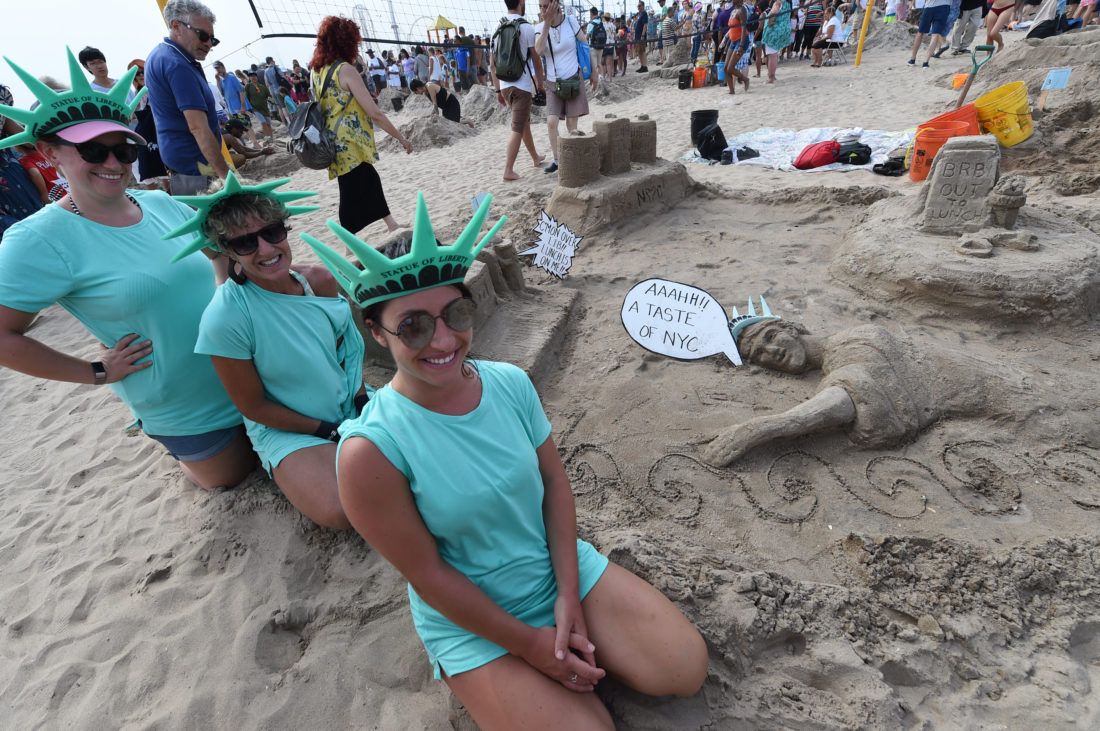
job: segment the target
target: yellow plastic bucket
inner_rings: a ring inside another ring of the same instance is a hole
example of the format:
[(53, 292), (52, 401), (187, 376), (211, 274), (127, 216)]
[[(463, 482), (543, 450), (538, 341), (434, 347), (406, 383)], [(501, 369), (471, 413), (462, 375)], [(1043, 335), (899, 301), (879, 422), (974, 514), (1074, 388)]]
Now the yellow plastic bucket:
[(987, 132), (994, 134), (1002, 146), (1010, 147), (1029, 139), (1033, 132), (1033, 126), (1026, 84), (1020, 80), (997, 88), (979, 97), (974, 103), (981, 126)]

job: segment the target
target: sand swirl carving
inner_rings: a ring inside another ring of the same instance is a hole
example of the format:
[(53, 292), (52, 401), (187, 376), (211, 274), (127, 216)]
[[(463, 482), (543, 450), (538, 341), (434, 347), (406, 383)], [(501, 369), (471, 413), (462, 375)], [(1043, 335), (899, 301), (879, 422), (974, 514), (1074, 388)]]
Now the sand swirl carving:
[(1027, 480), (1033, 480), (1035, 470), (1027, 461), (994, 444), (981, 441), (966, 441), (949, 445), (943, 449), (942, 459), (945, 468), (962, 486), (954, 488), (945, 482), (941, 483), (950, 495), (961, 505), (975, 514), (988, 515), (1002, 515), (1016, 510), (1023, 498), (1019, 486)]
[(1068, 446), (1051, 449), (1043, 454), (1040, 459), (1047, 470), (1048, 480), (1077, 506), (1086, 510), (1100, 510), (1100, 460), (1078, 447)]

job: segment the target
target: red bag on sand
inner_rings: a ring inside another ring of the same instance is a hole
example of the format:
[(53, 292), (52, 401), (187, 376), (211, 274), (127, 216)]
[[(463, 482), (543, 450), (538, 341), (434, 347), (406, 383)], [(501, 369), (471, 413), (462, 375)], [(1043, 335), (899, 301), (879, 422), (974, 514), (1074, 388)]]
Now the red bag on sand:
[(837, 162), (841, 146), (836, 140), (829, 140), (811, 144), (804, 148), (794, 161), (794, 167), (801, 170), (808, 170)]

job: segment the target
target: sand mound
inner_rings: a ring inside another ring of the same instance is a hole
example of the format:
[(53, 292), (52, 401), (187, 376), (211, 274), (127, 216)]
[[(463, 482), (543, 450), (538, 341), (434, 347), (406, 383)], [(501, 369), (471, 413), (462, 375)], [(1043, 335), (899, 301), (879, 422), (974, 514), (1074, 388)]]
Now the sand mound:
[(392, 99), (398, 99), (405, 100), (405, 94), (401, 90), (386, 86), (380, 93), (377, 100), (378, 105), (385, 113), (392, 113), (394, 110)]
[[(460, 98), (462, 109), (462, 119), (471, 121), (478, 125), (493, 124), (507, 124), (510, 120), (510, 112), (506, 107), (502, 107), (497, 100), (496, 94), (488, 87), (483, 85), (477, 85)], [(545, 120), (545, 107), (533, 107), (531, 116), (534, 122)]]
[[(398, 126), (402, 135), (412, 143), (414, 151), (432, 148), (449, 146), (462, 139), (476, 135), (477, 131), (465, 124), (453, 122), (442, 117), (429, 115)], [(394, 138), (388, 137), (379, 144), (381, 151), (392, 152), (399, 152), (403, 149)]]
[(431, 113), (432, 108), (432, 104), (429, 97), (417, 94), (410, 94), (404, 101), (403, 113), (415, 116), (420, 116)]
[(589, 92), (589, 101), (599, 104), (610, 104), (623, 102), (636, 98), (642, 92), (634, 86), (625, 82), (602, 78), (595, 92)]
[(241, 167), (241, 171), (249, 177), (259, 181), (284, 177), (288, 177), (303, 167), (295, 155), (277, 147), (275, 154), (249, 160)]
[[(911, 48), (913, 37), (916, 32), (916, 27), (906, 22), (897, 22), (889, 24), (873, 21), (864, 46), (865, 50), (880, 48), (890, 49), (905, 48)], [(858, 27), (855, 31), (858, 38)]]

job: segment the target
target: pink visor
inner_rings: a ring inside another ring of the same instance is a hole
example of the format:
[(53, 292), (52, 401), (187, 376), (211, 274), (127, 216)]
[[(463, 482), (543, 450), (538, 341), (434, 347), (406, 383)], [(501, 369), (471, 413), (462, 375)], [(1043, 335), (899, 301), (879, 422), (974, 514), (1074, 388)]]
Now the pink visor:
[(77, 144), (89, 141), (99, 136), (110, 133), (122, 133), (140, 144), (147, 144), (145, 139), (129, 128), (116, 122), (102, 120), (104, 121), (90, 121), (71, 126), (56, 132), (59, 137), (71, 143)]

